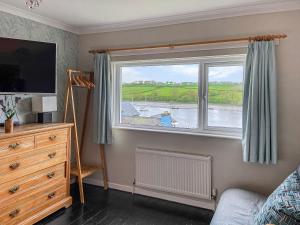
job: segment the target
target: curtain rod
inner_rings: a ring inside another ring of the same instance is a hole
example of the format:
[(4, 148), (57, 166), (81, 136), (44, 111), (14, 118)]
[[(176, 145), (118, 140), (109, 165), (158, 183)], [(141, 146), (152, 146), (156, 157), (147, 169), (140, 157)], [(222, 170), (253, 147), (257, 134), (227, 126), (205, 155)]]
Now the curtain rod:
[(91, 50), (88, 52), (93, 54), (98, 53), (102, 53), (107, 52), (107, 53), (111, 52), (122, 51), (134, 51), (151, 49), (168, 48), (172, 49), (176, 47), (188, 46), (192, 46), (210, 44), (226, 43), (233, 42), (250, 41), (248, 42), (255, 41), (268, 41), (276, 39), (283, 39), (287, 37), (287, 35), (285, 34), (278, 34), (274, 35), (265, 35), (248, 37), (236, 38), (229, 39), (213, 40), (202, 41), (172, 44), (166, 44), (147, 46), (140, 47), (122, 48), (117, 48), (97, 49)]

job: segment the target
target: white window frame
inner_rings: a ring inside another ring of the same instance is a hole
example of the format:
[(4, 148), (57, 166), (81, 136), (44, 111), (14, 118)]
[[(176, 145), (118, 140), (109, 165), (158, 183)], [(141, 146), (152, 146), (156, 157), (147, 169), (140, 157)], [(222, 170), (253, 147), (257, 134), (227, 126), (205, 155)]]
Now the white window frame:
[[(159, 59), (128, 61), (113, 61), (112, 66), (113, 106), (113, 128), (120, 129), (138, 130), (159, 132), (168, 133), (175, 133), (196, 135), (229, 138), (240, 139), (241, 135), (241, 129), (237, 128), (213, 127), (208, 127), (208, 120), (207, 109), (208, 101), (207, 97), (208, 85), (208, 67), (211, 65), (238, 65), (245, 64), (245, 54), (240, 54), (238, 55), (215, 56), (209, 57), (177, 58), (167, 59)], [(198, 128), (193, 129), (185, 128), (172, 128), (152, 126), (123, 124), (121, 122), (121, 90), (122, 86), (121, 84), (122, 80), (120, 74), (120, 67), (160, 65), (174, 65), (174, 64), (178, 65), (183, 64), (199, 64), (198, 79), (198, 100)]]
[(204, 62), (203, 69), (203, 76), (204, 82), (202, 82), (203, 84), (203, 122), (204, 120), (203, 129), (206, 130), (213, 131), (217, 131), (227, 133), (241, 133), (243, 129), (239, 128), (222, 127), (212, 126), (208, 126), (208, 85), (209, 87), (208, 68), (211, 66), (239, 66), (245, 64), (244, 60), (232, 60), (228, 61), (216, 60), (217, 61), (209, 62)]

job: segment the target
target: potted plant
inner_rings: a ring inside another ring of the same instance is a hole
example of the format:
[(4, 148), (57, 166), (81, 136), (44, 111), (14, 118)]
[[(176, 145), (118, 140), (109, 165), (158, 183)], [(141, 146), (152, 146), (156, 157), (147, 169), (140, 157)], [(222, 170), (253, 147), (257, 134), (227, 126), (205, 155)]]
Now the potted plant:
[(12, 133), (13, 131), (13, 118), (16, 114), (16, 106), (14, 105), (10, 107), (11, 106), (4, 106), (4, 105), (0, 103), (2, 107), (3, 108), (1, 108), (6, 118), (4, 126), (5, 126), (5, 133)]

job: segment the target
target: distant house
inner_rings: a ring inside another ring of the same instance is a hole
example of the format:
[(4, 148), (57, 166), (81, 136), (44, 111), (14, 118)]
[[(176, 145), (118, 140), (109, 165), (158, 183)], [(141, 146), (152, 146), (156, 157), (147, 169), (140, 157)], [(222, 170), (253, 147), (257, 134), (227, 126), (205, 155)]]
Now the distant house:
[(160, 125), (164, 127), (173, 127), (172, 123), (173, 119), (172, 119), (171, 115), (167, 115), (161, 114), (160, 121)]
[(173, 118), (172, 118), (170, 113), (167, 110), (166, 112), (156, 115), (152, 116), (159, 119), (159, 125), (163, 127), (172, 127), (174, 126), (173, 122), (174, 122)]
[(156, 115), (149, 117), (140, 116), (140, 114), (138, 110), (129, 102), (122, 102), (122, 123), (128, 124), (132, 124), (141, 125), (139, 124), (155, 126), (169, 127), (173, 127), (175, 125), (173, 124), (174, 120), (172, 118), (170, 113), (166, 111), (166, 112)]
[(122, 117), (130, 117), (139, 116), (140, 114), (136, 108), (129, 102), (122, 102)]
[(151, 117), (142, 117), (136, 108), (129, 102), (122, 102), (122, 123), (127, 124), (135, 125), (139, 125), (141, 124), (146, 125), (159, 126), (160, 122), (159, 118)]

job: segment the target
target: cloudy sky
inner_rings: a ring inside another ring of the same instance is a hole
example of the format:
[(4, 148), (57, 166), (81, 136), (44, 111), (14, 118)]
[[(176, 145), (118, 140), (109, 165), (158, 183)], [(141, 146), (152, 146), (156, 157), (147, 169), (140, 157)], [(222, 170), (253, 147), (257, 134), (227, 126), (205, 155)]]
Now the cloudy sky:
[[(198, 82), (198, 64), (188, 64), (184, 65), (174, 65), (152, 66), (148, 66), (126, 67), (122, 67), (122, 83), (130, 83), (136, 81), (150, 81), (165, 82), (170, 81), (178, 83), (185, 82)], [(243, 66), (227, 66), (225, 67), (209, 67), (209, 81), (212, 82), (218, 81), (219, 82), (241, 82), (243, 78)]]

